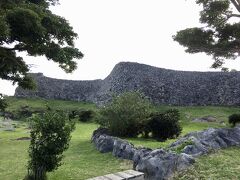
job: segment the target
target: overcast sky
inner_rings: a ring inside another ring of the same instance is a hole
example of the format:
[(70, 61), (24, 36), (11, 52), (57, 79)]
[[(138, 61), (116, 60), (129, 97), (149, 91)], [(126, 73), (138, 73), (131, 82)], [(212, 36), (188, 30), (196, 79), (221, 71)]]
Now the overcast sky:
[[(184, 52), (184, 48), (177, 43), (173, 41), (172, 36), (178, 31), (188, 27), (201, 26), (198, 22), (200, 6), (196, 5), (194, 0), (169, 0), (165, 1), (157, 0), (60, 0), (60, 5), (51, 8), (53, 12), (66, 18), (74, 28), (74, 31), (78, 33), (79, 37), (76, 41), (76, 47), (80, 49), (84, 55), (84, 58), (78, 61), (78, 68), (73, 74), (65, 74), (55, 63), (47, 61), (45, 57), (25, 57), (26, 62), (34, 65), (31, 72), (43, 72), (45, 76), (64, 79), (84, 80), (99, 79), (104, 79), (118, 62), (125, 61), (137, 62), (164, 68), (179, 70), (194, 71), (214, 71), (210, 67), (213, 62), (211, 58), (203, 54), (197, 54), (191, 55)], [(13, 95), (15, 88), (8, 82), (0, 80), (0, 93)], [(240, 62), (232, 61), (226, 65), (231, 68), (238, 69)]]

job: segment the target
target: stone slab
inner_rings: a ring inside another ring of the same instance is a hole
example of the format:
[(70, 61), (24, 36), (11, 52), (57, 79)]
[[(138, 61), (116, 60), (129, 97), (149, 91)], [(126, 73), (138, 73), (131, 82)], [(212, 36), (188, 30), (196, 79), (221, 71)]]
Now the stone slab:
[(91, 178), (86, 180), (144, 180), (144, 173), (132, 170), (126, 170), (128, 171), (118, 172), (114, 174), (109, 174), (102, 176)]

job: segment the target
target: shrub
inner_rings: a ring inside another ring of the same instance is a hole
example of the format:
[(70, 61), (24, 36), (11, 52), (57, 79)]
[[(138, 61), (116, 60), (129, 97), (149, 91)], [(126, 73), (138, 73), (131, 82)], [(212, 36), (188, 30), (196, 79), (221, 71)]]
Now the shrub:
[(24, 178), (28, 180), (32, 179), (36, 180), (37, 179), (42, 180), (46, 179), (46, 172), (50, 172), (55, 170), (61, 165), (60, 163), (63, 157), (62, 153), (69, 147), (69, 142), (71, 137), (70, 134), (74, 128), (74, 123), (68, 120), (68, 115), (61, 112), (49, 111), (41, 115), (36, 115), (32, 118), (31, 140), (29, 148), (29, 155), (30, 159), (28, 163), (28, 175)]
[(179, 111), (174, 109), (173, 110), (169, 110), (163, 113), (158, 113), (152, 114), (148, 123), (149, 128), (152, 134), (153, 138), (155, 138), (161, 141), (165, 140), (169, 138), (174, 138), (179, 136), (181, 132), (182, 128), (180, 127), (179, 120), (180, 118)]
[(18, 115), (18, 119), (24, 119), (32, 116), (33, 113), (30, 107), (28, 106), (21, 106), (17, 113)]
[(68, 115), (70, 120), (71, 120), (77, 117), (78, 115), (78, 114), (77, 110), (73, 110), (71, 111), (70, 111)]
[(5, 112), (6, 107), (7, 109), (7, 104), (6, 100), (2, 94), (0, 94), (0, 112)]
[(24, 106), (20, 106), (19, 109), (15, 110), (11, 112), (12, 116), (12, 120), (13, 119), (20, 121), (24, 121), (29, 118), (31, 118), (33, 114), (43, 114), (47, 111), (45, 109), (37, 108), (39, 109), (31, 107), (27, 105)]
[(109, 129), (112, 135), (126, 137), (134, 137), (138, 135), (141, 130), (140, 128), (145, 122), (147, 118), (150, 114), (152, 109), (152, 107), (148, 99), (145, 98), (141, 93), (137, 92), (126, 92), (119, 96), (113, 98), (112, 102), (106, 106), (101, 108), (99, 111), (98, 123), (103, 127), (105, 127)]
[(83, 110), (78, 113), (79, 119), (79, 121), (84, 122), (90, 121), (94, 116), (94, 111), (90, 110)]
[(240, 123), (240, 114), (231, 114), (233, 115), (229, 116), (228, 120), (229, 118), (229, 124), (232, 124), (233, 127), (235, 127), (237, 123)]

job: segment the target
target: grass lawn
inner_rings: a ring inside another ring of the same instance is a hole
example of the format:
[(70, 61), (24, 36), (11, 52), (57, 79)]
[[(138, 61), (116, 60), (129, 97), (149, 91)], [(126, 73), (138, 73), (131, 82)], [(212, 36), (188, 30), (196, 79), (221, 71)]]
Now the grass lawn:
[[(72, 179), (81, 180), (127, 169), (131, 169), (132, 165), (129, 161), (124, 161), (113, 157), (111, 153), (103, 154), (98, 152), (90, 141), (91, 133), (99, 126), (93, 123), (78, 123), (76, 129), (72, 135), (72, 139), (70, 143), (70, 148), (64, 153), (65, 157), (63, 161), (64, 164), (56, 171), (48, 174), (49, 180), (59, 180)], [(27, 150), (28, 150), (29, 141), (16, 141), (17, 138), (29, 136), (29, 133), (24, 123), (20, 123), (18, 124), (15, 132), (8, 132), (0, 130), (0, 179), (9, 180), (23, 179), (23, 178), (27, 171), (26, 167), (28, 158)], [(239, 175), (240, 165), (240, 148), (229, 148), (198, 159), (194, 166), (186, 172), (177, 175), (175, 179), (240, 179)], [(229, 115), (240, 112), (238, 107), (216, 107), (212, 106), (200, 107), (180, 107), (158, 106), (157, 109), (161, 111), (171, 108), (175, 108), (179, 109), (181, 118), (181, 124), (183, 128), (181, 136), (193, 131), (202, 130), (211, 127), (228, 127), (227, 119)], [(38, 109), (45, 108), (45, 104), (55, 109), (87, 109), (96, 110), (97, 108), (94, 104), (73, 102), (69, 101), (57, 101), (38, 99), (18, 99), (11, 97), (7, 99), (9, 104), (8, 111), (15, 111), (22, 106), (27, 106)], [(175, 140), (175, 139), (164, 142), (158, 142), (151, 139), (133, 138), (128, 140), (136, 146), (142, 146), (152, 148), (156, 148), (165, 147)], [(220, 121), (224, 121), (226, 125), (218, 123), (198, 123), (192, 122), (192, 119), (210, 115), (217, 117)]]
[[(92, 123), (80, 123), (76, 125), (76, 129), (72, 135), (72, 139), (70, 144), (70, 148), (65, 152), (65, 157), (63, 161), (64, 164), (57, 170), (52, 173), (48, 173), (49, 180), (65, 180), (70, 179), (83, 180), (88, 178), (106, 174), (120, 171), (133, 168), (130, 162), (117, 159), (112, 156), (111, 153), (103, 154), (97, 151), (94, 147), (90, 142), (90, 138), (93, 130), (97, 128), (97, 125)], [(0, 179), (7, 180), (22, 180), (27, 171), (26, 167), (28, 158), (27, 150), (28, 150), (29, 141), (20, 141), (14, 140), (18, 138), (29, 136), (28, 130), (26, 130), (23, 123), (20, 128), (17, 128), (15, 132), (0, 131)]]

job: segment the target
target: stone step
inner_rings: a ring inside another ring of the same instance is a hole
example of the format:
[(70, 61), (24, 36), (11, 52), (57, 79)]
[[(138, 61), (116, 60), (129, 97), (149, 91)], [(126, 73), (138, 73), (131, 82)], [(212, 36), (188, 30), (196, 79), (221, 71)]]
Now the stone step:
[(144, 180), (144, 173), (138, 171), (132, 170), (125, 170), (127, 171), (118, 172), (113, 174), (109, 174), (102, 176), (91, 178), (86, 180)]

